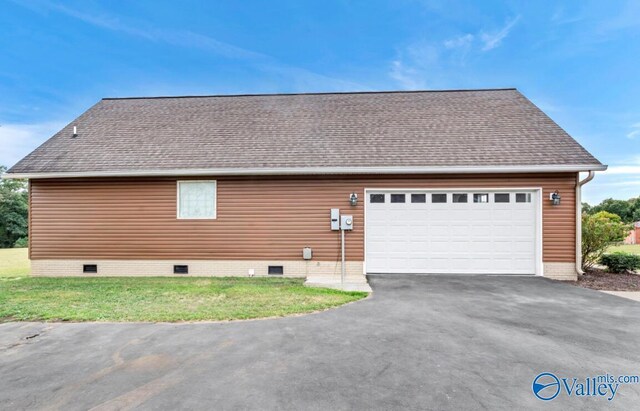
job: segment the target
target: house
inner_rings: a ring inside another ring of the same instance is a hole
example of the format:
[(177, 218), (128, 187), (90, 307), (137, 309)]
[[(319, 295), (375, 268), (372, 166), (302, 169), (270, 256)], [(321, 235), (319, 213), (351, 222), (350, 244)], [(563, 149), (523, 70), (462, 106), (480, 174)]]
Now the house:
[(633, 223), (633, 228), (629, 232), (627, 236), (622, 243), (632, 245), (636, 244), (640, 244), (640, 221)]
[[(341, 274), (341, 232), (332, 230), (330, 209), (339, 209), (341, 216), (352, 216), (352, 230), (344, 232), (346, 283), (354, 287), (366, 284), (365, 273), (527, 274), (574, 281), (579, 266), (580, 186), (605, 167), (516, 89), (478, 90), (328, 93), (103, 99), (10, 169), (4, 178), (27, 178), (30, 184), (30, 256), (33, 275), (188, 275), (192, 276), (265, 275), (306, 276), (309, 283), (335, 283)], [(582, 183), (578, 172), (590, 172)]]

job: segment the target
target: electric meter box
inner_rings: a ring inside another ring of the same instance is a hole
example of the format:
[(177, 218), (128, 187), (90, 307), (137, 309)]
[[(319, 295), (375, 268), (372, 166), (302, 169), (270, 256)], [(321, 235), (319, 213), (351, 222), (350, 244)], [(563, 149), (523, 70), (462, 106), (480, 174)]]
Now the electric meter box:
[(349, 215), (342, 215), (341, 218), (341, 229), (344, 230), (353, 230), (353, 216)]
[(331, 211), (330, 215), (331, 225), (331, 230), (335, 231), (340, 230), (340, 210), (337, 208), (332, 208)]

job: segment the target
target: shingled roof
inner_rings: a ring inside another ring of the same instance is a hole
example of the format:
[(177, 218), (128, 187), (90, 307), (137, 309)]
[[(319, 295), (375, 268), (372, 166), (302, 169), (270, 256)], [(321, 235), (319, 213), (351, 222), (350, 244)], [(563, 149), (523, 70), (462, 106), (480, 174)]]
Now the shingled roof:
[[(104, 98), (9, 170), (9, 174), (36, 175), (143, 175), (215, 173), (219, 174), (288, 173), (417, 171), (432, 172), (458, 170), (571, 170), (604, 169), (604, 166), (516, 89), (493, 89), (487, 90), (290, 94), (135, 98)], [(77, 127), (77, 136), (72, 138), (73, 126)]]

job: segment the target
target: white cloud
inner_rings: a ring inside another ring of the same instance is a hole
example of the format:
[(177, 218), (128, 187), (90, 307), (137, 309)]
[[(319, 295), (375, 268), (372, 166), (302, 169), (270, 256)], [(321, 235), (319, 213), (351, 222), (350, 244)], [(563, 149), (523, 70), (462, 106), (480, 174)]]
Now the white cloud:
[(602, 175), (598, 172), (594, 180), (583, 186), (583, 201), (593, 205), (598, 203), (607, 198), (612, 198), (626, 200), (626, 199), (638, 197), (640, 190), (639, 191), (640, 182), (637, 178), (627, 179), (616, 179), (612, 180), (611, 176)]
[(515, 25), (517, 24), (521, 17), (520, 14), (514, 18), (508, 21), (504, 27), (498, 31), (491, 33), (483, 32), (480, 34), (480, 38), (483, 43), (482, 51), (488, 51), (494, 49), (499, 46), (502, 42), (509, 34)]
[(640, 155), (636, 155), (636, 156), (628, 159), (617, 164), (609, 166), (607, 170), (602, 174), (607, 175), (623, 175), (627, 174), (640, 176)]
[(613, 182), (608, 185), (615, 186), (625, 187), (634, 186), (640, 186), (640, 180), (625, 180), (627, 181), (623, 181)]
[(634, 139), (639, 136), (640, 136), (640, 123), (636, 123), (631, 126), (632, 130), (625, 136), (630, 139)]
[(636, 0), (627, 0), (623, 2), (618, 2), (614, 5), (618, 7), (611, 7), (610, 10), (615, 14), (607, 16), (599, 16), (600, 25), (599, 29), (604, 33), (608, 32), (632, 29), (637, 29), (640, 25), (640, 21), (638, 17), (640, 13), (640, 3)]
[(473, 34), (468, 33), (468, 34), (463, 35), (450, 39), (444, 41), (444, 46), (449, 49), (460, 48), (468, 48), (472, 43), (475, 38)]
[(344, 91), (357, 89), (364, 90), (369, 88), (359, 83), (335, 78), (281, 62), (269, 55), (233, 45), (205, 35), (186, 30), (174, 30), (154, 27), (144, 22), (124, 21), (120, 16), (103, 13), (89, 13), (58, 4), (46, 2), (37, 4), (47, 11), (53, 10), (97, 27), (144, 39), (148, 41), (164, 43), (176, 47), (200, 49), (226, 58), (245, 61), (260, 71), (275, 73), (290, 79), (290, 84), (304, 87), (311, 84), (317, 89), (327, 89)]
[(628, 158), (616, 164), (611, 165), (602, 174), (607, 176), (618, 175), (635, 175), (635, 177), (640, 177), (640, 155), (636, 155), (636, 156)]
[(468, 56), (473, 53), (485, 52), (498, 47), (509, 34), (522, 16), (519, 15), (509, 20), (503, 28), (496, 32), (490, 33), (483, 31), (472, 33), (463, 33), (450, 38), (438, 41), (419, 41), (399, 49), (396, 56), (390, 63), (389, 76), (397, 82), (399, 86), (405, 89), (424, 89), (427, 83), (432, 87), (446, 87), (454, 81), (460, 67), (464, 67)]
[(441, 84), (436, 84), (441, 70), (440, 54), (438, 47), (428, 42), (416, 42), (405, 47), (398, 51), (396, 58), (390, 62), (390, 67), (389, 76), (398, 83), (401, 88), (409, 90), (426, 89), (428, 84), (430, 87), (441, 86)]
[(426, 89), (426, 83), (422, 74), (415, 67), (408, 67), (400, 60), (394, 60), (391, 65), (391, 69), (389, 74), (393, 79), (397, 81), (402, 88), (411, 90), (422, 89)]
[(63, 128), (66, 123), (58, 121), (53, 121), (36, 124), (0, 124), (0, 164), (10, 167), (33, 150), (58, 131)]
[(607, 170), (604, 172), (608, 175), (619, 174), (636, 174), (640, 175), (640, 165), (615, 165), (613, 166), (609, 166)]
[(560, 7), (552, 14), (551, 19), (552, 24), (561, 25), (572, 24), (584, 20), (584, 16), (580, 15), (567, 15), (563, 7)]
[(605, 172), (596, 172), (596, 178), (591, 182), (585, 185), (583, 189), (583, 200), (591, 204), (596, 204), (607, 198), (626, 199), (639, 196), (640, 192), (639, 188), (640, 184), (640, 155), (636, 155), (611, 166)]
[(173, 30), (159, 29), (139, 24), (130, 24), (124, 23), (118, 16), (103, 14), (91, 14), (67, 7), (60, 4), (52, 4), (50, 3), (46, 5), (52, 9), (90, 24), (99, 27), (152, 41), (161, 42), (177, 46), (189, 47), (207, 49), (228, 58), (241, 59), (261, 59), (270, 58), (266, 55), (238, 47), (230, 44), (219, 41), (210, 37), (186, 30)]

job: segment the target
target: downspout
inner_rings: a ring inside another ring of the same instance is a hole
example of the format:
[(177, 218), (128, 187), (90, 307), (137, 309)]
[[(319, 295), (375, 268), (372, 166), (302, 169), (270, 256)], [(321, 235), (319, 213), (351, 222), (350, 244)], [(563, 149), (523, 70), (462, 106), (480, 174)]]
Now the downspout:
[[(582, 226), (581, 191), (582, 186), (587, 183), (593, 179), (595, 175), (595, 171), (589, 171), (587, 177), (581, 181), (579, 181), (576, 187), (576, 196), (575, 194), (576, 202), (576, 270), (578, 275), (582, 275), (585, 273), (582, 269)], [(579, 172), (578, 177), (579, 179)]]

